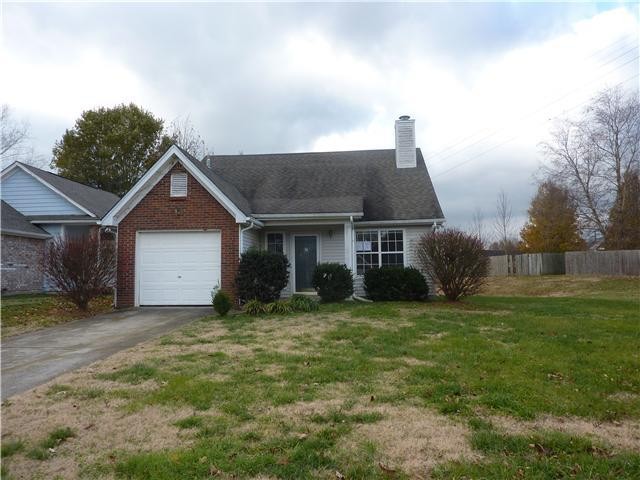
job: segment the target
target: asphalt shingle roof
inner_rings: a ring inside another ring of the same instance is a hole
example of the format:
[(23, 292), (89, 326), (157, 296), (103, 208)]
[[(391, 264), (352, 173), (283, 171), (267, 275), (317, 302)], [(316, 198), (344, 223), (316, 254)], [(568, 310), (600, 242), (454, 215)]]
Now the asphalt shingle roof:
[[(443, 214), (423, 158), (421, 150), (417, 148), (417, 168), (396, 168), (394, 149), (382, 150), (246, 155), (217, 155), (205, 157), (198, 168), (206, 174), (246, 213), (255, 214), (316, 213), (339, 213), (364, 212), (363, 220), (402, 220), (443, 218)], [(225, 188), (229, 189), (234, 196), (228, 194)], [(210, 160), (211, 169), (205, 165)]]
[(20, 236), (50, 236), (47, 232), (40, 228), (30, 223), (28, 219), (3, 200), (0, 203), (1, 207), (0, 212), (0, 230), (4, 233), (12, 234)]
[(68, 197), (95, 215), (99, 218), (103, 217), (119, 199), (117, 195), (70, 180), (50, 172), (42, 170), (26, 164), (21, 165), (40, 178), (54, 187)]

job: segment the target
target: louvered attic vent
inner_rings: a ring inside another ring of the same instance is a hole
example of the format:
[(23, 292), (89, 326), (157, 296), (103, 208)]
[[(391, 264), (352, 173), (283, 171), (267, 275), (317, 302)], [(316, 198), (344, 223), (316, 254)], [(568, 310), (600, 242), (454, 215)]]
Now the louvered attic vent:
[(187, 197), (187, 173), (173, 173), (171, 176), (170, 197)]

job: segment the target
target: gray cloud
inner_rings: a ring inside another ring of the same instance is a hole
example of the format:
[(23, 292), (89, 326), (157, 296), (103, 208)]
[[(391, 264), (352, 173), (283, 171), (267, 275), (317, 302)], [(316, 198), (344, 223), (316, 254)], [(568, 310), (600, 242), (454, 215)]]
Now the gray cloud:
[[(27, 62), (63, 64), (89, 48), (127, 68), (142, 81), (145, 98), (152, 99), (142, 106), (170, 121), (175, 117), (188, 115), (217, 153), (296, 151), (308, 149), (319, 138), (365, 128), (375, 119), (381, 102), (390, 113), (404, 107), (393, 104), (395, 96), (385, 88), (384, 75), (401, 75), (408, 63), (420, 58), (449, 69), (462, 84), (473, 82), (485, 65), (520, 46), (533, 45), (568, 29), (572, 22), (593, 16), (601, 7), (590, 4), (503, 4), (330, 4), (234, 5), (116, 4), (5, 5), (5, 47)], [(532, 194), (531, 175), (539, 163), (535, 147), (525, 152), (495, 152), (434, 180), (445, 211), (452, 223), (464, 226), (478, 204), (488, 217), (493, 214), (496, 193), (503, 187), (512, 198), (515, 212), (523, 213)], [(297, 71), (282, 54), (295, 34), (320, 31), (338, 53), (344, 52), (383, 73), (382, 79), (358, 78), (346, 78), (348, 88), (341, 83), (340, 71), (333, 71), (330, 79)], [(73, 121), (23, 109), (31, 122), (37, 152), (49, 156), (54, 142)], [(420, 139), (432, 172), (446, 168), (436, 160), (430, 164), (428, 139)], [(424, 126), (437, 124), (441, 119), (430, 116), (428, 111), (415, 113)], [(124, 91), (114, 94), (121, 102), (131, 101), (132, 92)], [(78, 108), (94, 108), (92, 100)], [(394, 118), (389, 113), (390, 138)], [(378, 147), (364, 144), (360, 148)]]

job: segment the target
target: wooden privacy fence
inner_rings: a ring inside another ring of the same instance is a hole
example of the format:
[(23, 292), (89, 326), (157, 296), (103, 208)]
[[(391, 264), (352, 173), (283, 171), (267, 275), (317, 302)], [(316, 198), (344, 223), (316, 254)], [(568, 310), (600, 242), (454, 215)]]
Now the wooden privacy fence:
[(565, 257), (566, 273), (572, 275), (590, 274), (611, 275), (629, 275), (636, 276), (640, 275), (640, 250), (619, 250), (617, 251), (596, 251), (574, 252), (566, 252)]
[(565, 259), (563, 253), (537, 253), (535, 254), (529, 254), (507, 255), (490, 257), (490, 275), (495, 276), (518, 275), (542, 275), (565, 274)]
[(525, 275), (552, 275), (556, 274), (581, 275), (591, 274), (596, 275), (640, 275), (640, 250), (623, 250), (619, 251), (586, 251), (559, 253), (542, 253), (494, 256), (490, 257), (490, 276)]

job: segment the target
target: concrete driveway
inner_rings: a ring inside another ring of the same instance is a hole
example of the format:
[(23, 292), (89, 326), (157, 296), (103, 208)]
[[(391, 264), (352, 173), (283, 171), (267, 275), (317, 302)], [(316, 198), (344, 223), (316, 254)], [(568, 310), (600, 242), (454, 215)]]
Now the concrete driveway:
[(52, 379), (61, 374), (81, 367), (147, 340), (159, 336), (204, 316), (214, 314), (211, 307), (162, 307), (156, 308), (146, 307), (109, 313), (52, 327), (2, 340), (1, 359), (2, 387), (1, 396), (2, 400), (35, 387)]

